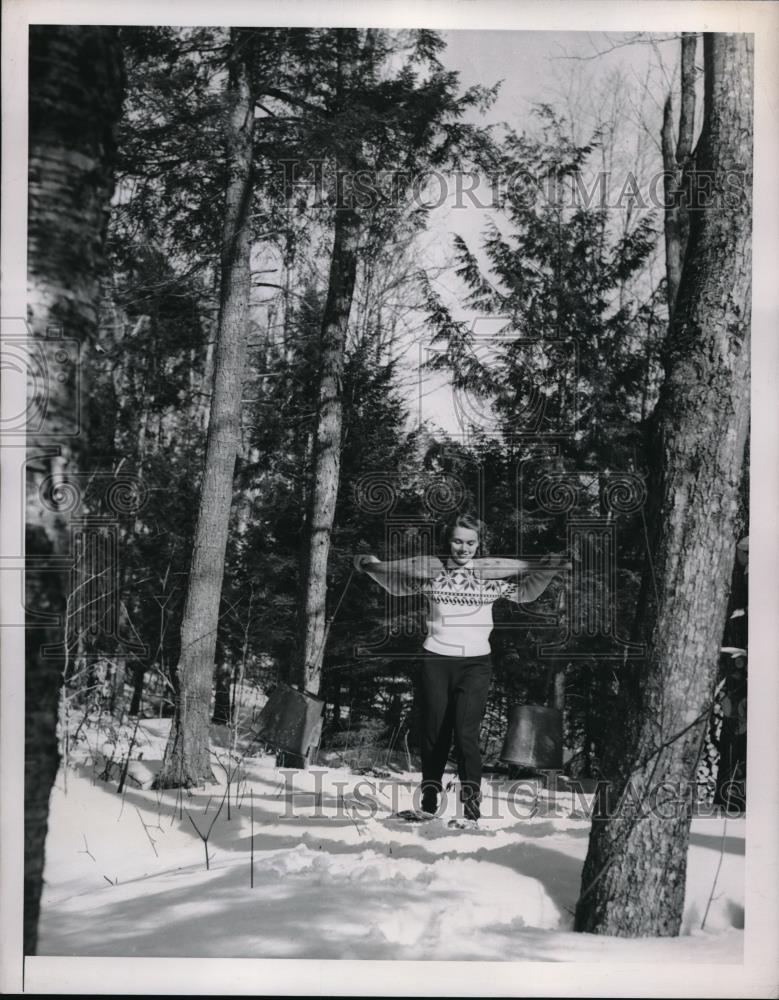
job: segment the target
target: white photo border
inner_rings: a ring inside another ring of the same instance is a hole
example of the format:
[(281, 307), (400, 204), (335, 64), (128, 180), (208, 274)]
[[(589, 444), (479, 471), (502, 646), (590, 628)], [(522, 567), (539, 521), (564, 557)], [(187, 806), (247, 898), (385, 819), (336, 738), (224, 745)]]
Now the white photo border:
[[(0, 756), (2, 799), (0, 806), (0, 989), (4, 992), (163, 995), (311, 995), (741, 997), (775, 997), (779, 988), (779, 836), (779, 603), (777, 599), (779, 480), (779, 317), (777, 176), (779, 172), (779, 5), (775, 2), (689, 2), (685, 0), (571, 0), (494, 2), (381, 0), (371, 5), (355, 0), (232, 0), (216, 5), (199, 0), (158, 0), (130, 3), (108, 0), (6, 0), (3, 6), (2, 119), (2, 296), (0, 317), (25, 316), (26, 263), (27, 29), (33, 23), (114, 24), (209, 24), (418, 27), (531, 31), (726, 31), (755, 33), (755, 130), (751, 458), (750, 653), (745, 935), (743, 965), (508, 962), (304, 961), (246, 959), (22, 958), (23, 749), (24, 741), (24, 628), (6, 627), (0, 630)], [(0, 549), (4, 558), (20, 554), (20, 486), (13, 480), (20, 447), (4, 441), (0, 453)], [(2, 412), (21, 413), (25, 407), (2, 372)], [(3, 622), (14, 610), (0, 595)]]

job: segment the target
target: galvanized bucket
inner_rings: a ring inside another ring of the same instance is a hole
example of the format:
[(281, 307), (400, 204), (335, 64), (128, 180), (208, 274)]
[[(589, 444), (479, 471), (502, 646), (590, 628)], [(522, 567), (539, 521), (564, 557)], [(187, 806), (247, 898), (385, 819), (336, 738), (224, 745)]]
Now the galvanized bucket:
[(562, 769), (563, 745), (563, 714), (557, 709), (533, 705), (517, 705), (512, 708), (509, 714), (507, 733), (500, 758), (504, 762), (537, 769)]
[(324, 701), (313, 694), (299, 691), (281, 682), (274, 689), (260, 713), (257, 723), (257, 732), (260, 737), (277, 749), (305, 757), (318, 745), (321, 734)]

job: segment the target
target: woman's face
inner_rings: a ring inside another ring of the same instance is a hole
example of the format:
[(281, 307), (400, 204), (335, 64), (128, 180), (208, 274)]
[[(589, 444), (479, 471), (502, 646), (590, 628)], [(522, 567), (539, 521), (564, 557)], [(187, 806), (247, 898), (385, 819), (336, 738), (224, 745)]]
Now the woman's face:
[(451, 555), (454, 561), (459, 565), (465, 565), (473, 558), (478, 548), (479, 536), (475, 530), (458, 526), (451, 533), (449, 542)]

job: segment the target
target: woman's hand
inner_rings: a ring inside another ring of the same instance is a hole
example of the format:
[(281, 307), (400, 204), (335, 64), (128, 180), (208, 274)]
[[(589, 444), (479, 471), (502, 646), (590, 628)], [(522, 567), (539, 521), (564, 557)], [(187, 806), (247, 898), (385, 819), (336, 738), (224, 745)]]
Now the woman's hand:
[(363, 572), (365, 565), (379, 562), (379, 559), (375, 555), (361, 554), (356, 554), (353, 559), (353, 567), (359, 572)]

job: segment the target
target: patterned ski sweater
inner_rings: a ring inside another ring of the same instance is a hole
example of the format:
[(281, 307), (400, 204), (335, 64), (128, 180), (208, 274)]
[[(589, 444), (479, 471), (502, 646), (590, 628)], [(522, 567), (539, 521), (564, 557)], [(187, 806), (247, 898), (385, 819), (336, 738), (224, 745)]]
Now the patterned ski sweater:
[(490, 652), (489, 637), (493, 627), (492, 605), (502, 597), (521, 603), (535, 600), (563, 566), (552, 568), (533, 568), (528, 563), (515, 560), (474, 559), (462, 567), (449, 558), (446, 563), (434, 558), (418, 557), (413, 559), (381, 563), (377, 560), (361, 564), (364, 572), (396, 596), (424, 595), (428, 600), (427, 634), (423, 645), (426, 650), (448, 656), (479, 656)]
[(485, 580), (480, 578), (471, 566), (458, 566), (446, 565), (433, 579), (420, 582), (419, 589), (429, 600), (429, 612), (427, 620), (427, 636), (423, 645), (426, 650), (448, 656), (474, 656), (488, 654), (490, 650), (489, 637), (493, 627), (492, 605), (501, 597), (516, 596), (517, 584), (503, 580)]

